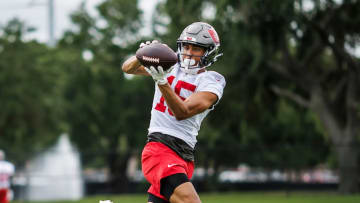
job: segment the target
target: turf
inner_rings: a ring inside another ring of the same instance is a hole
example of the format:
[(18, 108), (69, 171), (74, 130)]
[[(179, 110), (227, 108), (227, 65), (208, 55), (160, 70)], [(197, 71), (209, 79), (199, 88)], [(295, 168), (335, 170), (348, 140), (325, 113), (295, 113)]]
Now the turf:
[[(339, 195), (335, 193), (314, 193), (310, 192), (306, 193), (294, 192), (290, 193), (280, 192), (254, 192), (250, 193), (214, 193), (200, 194), (200, 197), (203, 203), (360, 203), (360, 195), (351, 195), (345, 196)], [(83, 203), (97, 203), (101, 200), (111, 200), (115, 203), (147, 203), (147, 195), (126, 195), (106, 196), (101, 196), (87, 197), (81, 200), (74, 202)], [(46, 203), (72, 203), (75, 201), (64, 201), (48, 202)], [(19, 203), (22, 201), (15, 201), (12, 203)], [(39, 203), (37, 202), (26, 202), (29, 203)]]

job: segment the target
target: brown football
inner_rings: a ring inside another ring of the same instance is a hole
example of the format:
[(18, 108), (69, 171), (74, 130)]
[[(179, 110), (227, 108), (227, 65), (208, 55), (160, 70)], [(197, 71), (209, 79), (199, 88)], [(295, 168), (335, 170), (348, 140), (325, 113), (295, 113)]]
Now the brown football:
[(145, 47), (139, 48), (136, 52), (136, 56), (139, 61), (143, 66), (148, 67), (152, 66), (156, 67), (158, 66), (162, 66), (164, 70), (168, 70), (171, 67), (177, 63), (178, 59), (177, 54), (170, 48), (166, 45), (161, 43), (153, 43), (151, 44), (143, 46)]

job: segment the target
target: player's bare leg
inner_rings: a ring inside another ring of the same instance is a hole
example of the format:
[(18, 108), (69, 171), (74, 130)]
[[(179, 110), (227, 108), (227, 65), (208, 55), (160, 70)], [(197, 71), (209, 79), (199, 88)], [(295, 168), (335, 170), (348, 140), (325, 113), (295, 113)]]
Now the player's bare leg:
[(170, 202), (173, 203), (201, 203), (201, 201), (192, 183), (190, 182), (186, 182), (176, 187), (173, 193), (170, 197)]

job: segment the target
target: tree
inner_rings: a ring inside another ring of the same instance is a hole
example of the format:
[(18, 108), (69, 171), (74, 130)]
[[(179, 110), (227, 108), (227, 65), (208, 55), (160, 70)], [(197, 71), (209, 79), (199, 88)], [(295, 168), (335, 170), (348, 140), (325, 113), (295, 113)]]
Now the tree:
[[(211, 68), (225, 75), (227, 82), (223, 97), (215, 111), (210, 113), (209, 118), (205, 121), (198, 137), (199, 143), (198, 158), (205, 167), (211, 165), (216, 169), (222, 166), (236, 166), (243, 161), (256, 167), (287, 169), (295, 169), (311, 167), (325, 160), (329, 152), (328, 145), (321, 131), (315, 125), (313, 114), (304, 108), (300, 108), (285, 100), (278, 97), (271, 91), (270, 86), (278, 80), (278, 76), (269, 69), (264, 68), (268, 59), (261, 41), (259, 30), (254, 26), (250, 26), (246, 16), (252, 14), (250, 9), (257, 6), (251, 1), (189, 1), (183, 0), (176, 3), (169, 1), (159, 4), (154, 27), (155, 33), (159, 38), (166, 39), (168, 43), (173, 44), (185, 26), (195, 21), (206, 21), (213, 25), (219, 34), (221, 43), (221, 50), (225, 54)], [(204, 11), (209, 8), (214, 8), (216, 12), (215, 18), (206, 18)], [(293, 157), (298, 154), (304, 154), (303, 159)], [(318, 150), (317, 153), (308, 153), (312, 150)], [(234, 156), (235, 152), (239, 156)]]
[[(358, 154), (360, 126), (360, 118), (358, 114), (358, 107), (360, 103), (360, 65), (357, 58), (351, 54), (347, 46), (356, 46), (359, 42), (358, 34), (359, 30), (357, 25), (360, 21), (359, 8), (359, 2), (345, 1), (340, 4), (330, 1), (323, 3), (318, 3), (314, 1), (314, 10), (307, 12), (303, 9), (295, 10), (299, 17), (299, 20), (295, 21), (299, 28), (292, 28), (288, 27), (288, 33), (296, 41), (296, 45), (292, 47), (292, 54), (290, 50), (289, 36), (282, 35), (279, 39), (281, 47), (277, 50), (282, 52), (282, 56), (277, 60), (269, 64), (270, 68), (279, 73), (286, 78), (296, 84), (297, 89), (284, 89), (278, 86), (273, 87), (274, 91), (278, 94), (289, 98), (301, 105), (310, 109), (317, 114), (328, 134), (335, 149), (339, 166), (340, 184), (339, 191), (342, 193), (350, 193), (359, 192), (359, 178), (358, 174), (359, 166), (359, 158)], [(295, 33), (300, 31), (304, 32), (302, 37)]]
[(273, 91), (278, 95), (283, 96), (308, 109), (315, 113), (322, 124), (336, 152), (338, 161), (340, 180), (339, 192), (344, 193), (353, 193), (359, 191), (359, 179), (358, 175), (359, 165), (358, 149), (359, 145), (359, 123), (360, 84), (359, 75), (360, 71), (358, 58), (350, 51), (359, 45), (359, 29), (358, 25), (360, 18), (359, 14), (360, 2), (348, 0), (340, 1), (303, 1), (299, 0), (287, 1), (259, 1), (229, 1), (225, 4), (218, 3), (219, 16), (231, 16), (227, 23), (231, 26), (244, 25), (243, 31), (251, 33), (259, 41), (256, 45), (260, 46), (261, 53), (262, 69), (270, 70), (274, 73), (278, 74), (277, 79), (270, 84)]
[[(69, 80), (64, 94), (67, 102), (67, 117), (71, 138), (80, 149), (84, 165), (97, 167), (106, 165), (110, 171), (112, 190), (117, 191), (127, 191), (129, 181), (126, 175), (126, 169), (128, 160), (133, 153), (139, 153), (141, 147), (145, 144), (147, 127), (150, 115), (150, 107), (153, 91), (153, 83), (149, 78), (137, 77), (126, 79), (120, 69), (123, 61), (137, 50), (139, 37), (137, 33), (140, 29), (140, 12), (137, 7), (137, 1), (123, 0), (113, 0), (101, 3), (98, 7), (100, 17), (96, 18), (89, 15), (83, 6), (72, 15), (72, 21), (80, 28), (76, 31), (68, 31), (59, 42), (59, 49), (73, 53), (76, 57), (72, 63), (77, 65), (69, 70)], [(84, 58), (82, 54), (88, 54), (88, 59)], [(102, 25), (98, 26), (101, 20)]]
[(15, 162), (18, 166), (22, 166), (26, 160), (35, 154), (42, 151), (48, 146), (54, 142), (56, 137), (60, 134), (63, 127), (62, 113), (61, 84), (63, 80), (63, 72), (52, 64), (54, 50), (49, 49), (46, 45), (33, 41), (23, 41), (24, 36), (33, 29), (28, 27), (22, 22), (14, 18), (5, 26), (1, 28), (0, 45), (0, 105), (2, 109), (0, 115), (0, 147), (6, 151), (10, 159)]

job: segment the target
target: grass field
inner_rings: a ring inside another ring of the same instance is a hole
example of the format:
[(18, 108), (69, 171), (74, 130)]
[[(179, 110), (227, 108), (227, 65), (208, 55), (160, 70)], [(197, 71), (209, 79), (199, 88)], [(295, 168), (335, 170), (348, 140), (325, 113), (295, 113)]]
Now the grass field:
[[(360, 195), (343, 196), (332, 193), (318, 193), (302, 192), (304, 193), (296, 192), (289, 193), (281, 192), (254, 192), (250, 193), (212, 193), (200, 194), (200, 197), (203, 203), (360, 203)], [(98, 196), (88, 197), (76, 202), (81, 203), (97, 203), (101, 200), (111, 200), (115, 203), (146, 203), (147, 199), (146, 195), (118, 195), (114, 196)], [(58, 201), (56, 202), (46, 202), (49, 203), (73, 203), (73, 201)], [(12, 202), (15, 203), (22, 203), (17, 201)], [(33, 203), (38, 203), (36, 202), (30, 202)]]

